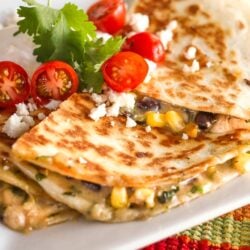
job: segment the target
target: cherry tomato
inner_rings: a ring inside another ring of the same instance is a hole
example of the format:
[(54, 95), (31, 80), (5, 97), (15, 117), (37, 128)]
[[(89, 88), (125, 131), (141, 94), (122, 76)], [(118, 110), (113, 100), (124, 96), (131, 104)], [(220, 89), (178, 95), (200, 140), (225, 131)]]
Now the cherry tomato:
[(133, 89), (137, 87), (141, 83), (142, 83), (146, 76), (148, 71), (148, 65), (144, 59), (144, 58), (137, 54), (133, 52), (120, 52), (113, 56), (104, 63), (102, 67), (102, 71), (106, 84), (112, 89), (118, 92), (128, 91)]
[(34, 100), (39, 104), (44, 104), (48, 102), (52, 99), (59, 100), (64, 100), (78, 90), (79, 82), (77, 74), (73, 68), (68, 64), (64, 62), (60, 61), (51, 61), (43, 64), (35, 71), (32, 77), (31, 84), (31, 93)]
[(126, 8), (125, 4), (123, 0), (100, 0), (94, 4), (88, 9), (87, 13), (89, 17), (90, 20), (93, 21), (97, 28), (101, 31), (106, 32), (112, 34), (114, 34), (121, 30), (125, 24), (126, 20)]
[(165, 58), (165, 52), (164, 47), (160, 39), (155, 35), (149, 32), (140, 32), (126, 39), (122, 49), (124, 51), (132, 51), (139, 54), (144, 57), (148, 59), (157, 63), (163, 62)]
[(19, 65), (13, 62), (9, 61), (1, 61), (0, 64), (0, 107), (9, 107), (13, 106), (18, 103), (20, 103), (28, 99), (30, 92), (30, 86), (28, 78), (28, 75), (24, 69)]

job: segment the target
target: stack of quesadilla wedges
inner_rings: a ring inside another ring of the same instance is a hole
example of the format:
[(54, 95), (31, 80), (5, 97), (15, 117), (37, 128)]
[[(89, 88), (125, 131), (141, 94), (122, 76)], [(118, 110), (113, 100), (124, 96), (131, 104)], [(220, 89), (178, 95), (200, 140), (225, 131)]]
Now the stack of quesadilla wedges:
[[(183, 133), (173, 131), (167, 127), (145, 129), (147, 125), (143, 122), (132, 128), (126, 126), (126, 117), (122, 114), (117, 117), (104, 117), (95, 122), (88, 116), (95, 105), (89, 94), (75, 94), (61, 104), (58, 110), (52, 113), (44, 120), (16, 141), (12, 148), (11, 159), (23, 173), (41, 186), (46, 193), (56, 200), (79, 212), (89, 219), (110, 222), (117, 222), (148, 218), (216, 189), (249, 169), (250, 134), (248, 121), (250, 117), (250, 91), (249, 87), (250, 71), (250, 51), (246, 46), (250, 33), (248, 29), (250, 24), (249, 15), (250, 5), (247, 0), (237, 1), (237, 10), (233, 0), (222, 1), (208, 0), (163, 0), (159, 1), (141, 0), (136, 2), (133, 11), (147, 14), (150, 19), (150, 31), (157, 33), (164, 29), (173, 19), (179, 24), (173, 33), (173, 40), (168, 44), (165, 63), (158, 66), (149, 82), (141, 84), (136, 91), (139, 103), (145, 96), (161, 102), (159, 106), (164, 106), (164, 112), (173, 111), (181, 112), (186, 123), (195, 123), (199, 129), (199, 134), (183, 138)], [(191, 60), (185, 55), (190, 47), (196, 47), (196, 57)], [(35, 177), (42, 173), (45, 177), (39, 180)], [(214, 118), (204, 122), (204, 116)], [(199, 66), (193, 69), (194, 59)]]

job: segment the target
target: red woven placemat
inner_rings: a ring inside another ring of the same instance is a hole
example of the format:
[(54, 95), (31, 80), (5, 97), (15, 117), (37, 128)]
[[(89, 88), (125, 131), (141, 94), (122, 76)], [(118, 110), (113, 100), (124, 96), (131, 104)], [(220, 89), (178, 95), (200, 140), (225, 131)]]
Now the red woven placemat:
[(177, 235), (170, 237), (146, 247), (142, 249), (145, 250), (203, 250), (250, 250), (250, 205), (241, 208), (210, 221), (197, 226), (183, 232)]

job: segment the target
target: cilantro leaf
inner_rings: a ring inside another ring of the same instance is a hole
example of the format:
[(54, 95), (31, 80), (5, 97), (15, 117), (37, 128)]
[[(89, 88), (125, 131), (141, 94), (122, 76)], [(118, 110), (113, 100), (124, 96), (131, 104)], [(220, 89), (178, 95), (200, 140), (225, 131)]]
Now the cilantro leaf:
[(123, 41), (120, 37), (111, 38), (105, 43), (100, 39), (96, 39), (96, 28), (93, 23), (88, 20), (88, 16), (83, 10), (78, 8), (75, 4), (69, 3), (65, 4), (62, 8), (58, 10), (38, 3), (34, 0), (23, 0), (28, 6), (20, 6), (18, 13), (22, 19), (17, 23), (19, 27), (18, 33), (26, 33), (32, 37), (36, 47), (33, 52), (37, 57), (37, 61), (44, 62), (51, 60), (61, 60), (70, 64), (78, 73), (80, 80), (80, 89), (93, 89), (94, 92), (100, 92), (104, 81), (100, 69), (104, 61), (119, 51)]

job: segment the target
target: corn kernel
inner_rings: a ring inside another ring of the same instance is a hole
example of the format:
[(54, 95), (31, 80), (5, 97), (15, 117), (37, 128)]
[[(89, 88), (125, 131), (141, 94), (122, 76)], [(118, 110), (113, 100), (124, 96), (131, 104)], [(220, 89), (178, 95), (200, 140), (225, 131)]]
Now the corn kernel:
[(233, 167), (241, 173), (242, 173), (242, 174), (250, 171), (250, 154), (248, 153), (242, 153), (240, 154), (235, 158), (233, 163)]
[(127, 191), (125, 187), (115, 187), (112, 189), (111, 196), (111, 203), (112, 207), (117, 208), (123, 208), (127, 206), (128, 202), (128, 198)]
[(151, 111), (146, 113), (146, 121), (147, 125), (151, 126), (152, 127), (164, 127), (166, 124), (164, 118), (164, 114), (159, 113), (157, 112), (153, 112)]
[(211, 166), (207, 168), (209, 169), (206, 170), (206, 174), (208, 178), (213, 179), (217, 171), (216, 167), (215, 166)]
[(150, 208), (154, 207), (155, 204), (154, 199), (155, 198), (155, 194), (154, 190), (146, 188), (138, 188), (136, 190), (131, 198), (131, 202), (132, 201), (137, 204), (146, 203), (146, 205), (149, 209)]
[(185, 128), (184, 130), (189, 137), (192, 138), (196, 138), (198, 134), (198, 125), (194, 123), (188, 123)]
[(167, 111), (165, 115), (165, 121), (170, 128), (173, 132), (177, 132), (177, 133), (182, 131), (185, 127), (184, 119), (183, 118), (178, 112), (174, 111)]

